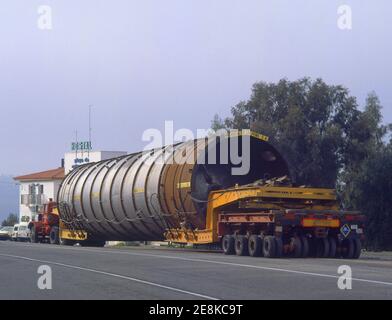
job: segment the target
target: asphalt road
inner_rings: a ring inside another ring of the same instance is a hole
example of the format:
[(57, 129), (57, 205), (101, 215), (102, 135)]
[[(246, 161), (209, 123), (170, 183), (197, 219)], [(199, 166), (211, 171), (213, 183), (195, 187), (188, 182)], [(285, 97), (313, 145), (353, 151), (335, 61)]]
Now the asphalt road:
[[(45, 244), (16, 243), (0, 241), (0, 299), (171, 299), (175, 300), (184, 299), (392, 299), (392, 260), (366, 258), (358, 260), (326, 259), (275, 259), (229, 256), (212, 252), (200, 252), (143, 247), (113, 248), (90, 248), (54, 246)], [(349, 265), (352, 269), (352, 290), (342, 290), (338, 288), (338, 269), (339, 265)], [(37, 272), (40, 265), (50, 265), (52, 272), (52, 290), (40, 290), (36, 284), (40, 276)]]

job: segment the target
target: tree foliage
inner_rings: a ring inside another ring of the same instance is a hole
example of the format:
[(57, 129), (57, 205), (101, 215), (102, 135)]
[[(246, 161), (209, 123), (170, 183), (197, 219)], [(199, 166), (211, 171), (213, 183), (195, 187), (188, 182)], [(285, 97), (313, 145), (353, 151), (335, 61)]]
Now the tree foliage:
[(10, 213), (7, 218), (3, 220), (1, 225), (4, 226), (13, 226), (18, 222), (18, 218), (16, 214)]
[(354, 208), (360, 208), (367, 216), (366, 230), (368, 247), (376, 250), (385, 249), (392, 250), (392, 157), (392, 148), (384, 146), (363, 162), (358, 173), (352, 176), (351, 184), (353, 187), (350, 191), (350, 202)]
[[(387, 238), (386, 229), (392, 229), (392, 221), (387, 219), (387, 209), (390, 203), (383, 200), (392, 195), (387, 177), (383, 172), (386, 168), (381, 163), (389, 159), (391, 152), (385, 153), (386, 149), (391, 150), (392, 146), (386, 146), (385, 141), (391, 126), (383, 125), (380, 101), (374, 92), (369, 93), (364, 109), (360, 110), (356, 98), (351, 96), (348, 89), (339, 85), (328, 85), (321, 79), (312, 80), (307, 77), (296, 81), (290, 81), (283, 79), (276, 83), (257, 82), (253, 86), (250, 100), (240, 102), (231, 109), (231, 117), (223, 119), (216, 115), (212, 122), (212, 128), (249, 129), (265, 134), (273, 138), (277, 147), (288, 161), (297, 183), (319, 187), (336, 187), (346, 208), (360, 209), (371, 218), (369, 233), (372, 240), (385, 247), (385, 243), (392, 243), (392, 239), (385, 242), (376, 239), (372, 232), (384, 221), (389, 227), (383, 226), (383, 236)], [(380, 184), (373, 193), (368, 189), (371, 183), (377, 184), (379, 178)], [(377, 206), (370, 206), (374, 201), (378, 202)]]

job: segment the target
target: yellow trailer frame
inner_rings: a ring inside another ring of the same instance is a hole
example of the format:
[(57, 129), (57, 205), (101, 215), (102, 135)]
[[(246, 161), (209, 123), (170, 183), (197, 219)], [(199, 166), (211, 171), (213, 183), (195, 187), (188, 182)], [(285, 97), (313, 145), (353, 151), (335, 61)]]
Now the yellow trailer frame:
[(87, 240), (88, 236), (86, 231), (82, 230), (72, 230), (67, 228), (63, 221), (60, 220), (59, 229), (59, 236), (61, 239), (65, 239), (79, 241), (83, 241)]
[[(245, 207), (251, 203), (252, 207), (261, 207), (273, 209), (281, 209), (292, 200), (298, 200), (309, 209), (314, 210), (339, 210), (339, 207), (334, 189), (291, 187), (264, 186), (238, 187), (230, 189), (211, 192), (208, 198), (206, 221), (206, 227), (202, 230), (196, 230), (180, 228), (174, 228), (168, 229), (165, 233), (166, 241), (178, 243), (207, 244), (219, 242), (218, 227), (218, 217), (224, 208), (235, 203), (244, 202), (241, 206)], [(319, 200), (324, 203), (320, 204)], [(293, 204), (294, 209), (296, 204)]]
[[(73, 230), (68, 228), (61, 218), (59, 220), (59, 237), (60, 239), (64, 239), (78, 241), (83, 241), (87, 240), (88, 236), (87, 232), (83, 230)], [(58, 208), (56, 207), (54, 208), (53, 209), (53, 213), (59, 216), (60, 217)]]

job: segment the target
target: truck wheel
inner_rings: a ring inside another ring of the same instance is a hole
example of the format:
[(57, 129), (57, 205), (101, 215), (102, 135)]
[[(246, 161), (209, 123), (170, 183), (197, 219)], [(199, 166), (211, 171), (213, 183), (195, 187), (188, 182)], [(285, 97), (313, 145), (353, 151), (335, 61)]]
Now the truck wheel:
[(248, 248), (248, 240), (246, 236), (241, 235), (237, 235), (235, 238), (235, 251), (236, 255), (242, 256), (246, 256), (249, 255)]
[(309, 256), (309, 242), (307, 237), (305, 236), (301, 236), (300, 239), (302, 247), (302, 251), (301, 256), (303, 258), (305, 258)]
[(275, 242), (275, 247), (276, 245), (275, 252), (275, 257), (278, 258), (282, 257), (283, 253), (283, 242), (281, 238), (282, 237), (278, 237), (274, 236)]
[(36, 230), (35, 226), (32, 226), (31, 231), (30, 237), (31, 241), (31, 243), (37, 243), (39, 242), (38, 235), (37, 231)]
[(231, 235), (225, 235), (222, 240), (222, 247), (224, 254), (229, 255), (231, 255), (235, 253), (234, 246), (234, 237)]
[(342, 257), (346, 259), (351, 259), (354, 257), (355, 245), (353, 239), (344, 239), (342, 245)]
[(316, 257), (321, 258), (327, 258), (329, 255), (329, 243), (327, 238), (319, 238), (321, 239), (317, 239), (316, 246)]
[(274, 237), (270, 236), (266, 236), (263, 241), (263, 253), (264, 257), (270, 258), (274, 258), (276, 254), (276, 243)]
[(59, 244), (59, 231), (58, 227), (53, 227), (50, 232), (49, 238), (50, 244)]
[(354, 250), (353, 259), (358, 259), (360, 257), (361, 253), (362, 246), (361, 242), (359, 238), (355, 238), (353, 239), (354, 245)]
[(328, 237), (329, 247), (329, 253), (328, 257), (331, 258), (335, 258), (337, 255), (337, 243), (335, 238), (333, 237)]
[(253, 257), (258, 257), (262, 255), (262, 240), (259, 236), (255, 235), (251, 235), (249, 238), (248, 243), (248, 247), (249, 255)]
[(290, 247), (292, 255), (294, 258), (298, 258), (302, 256), (302, 243), (300, 238), (298, 237), (293, 237), (291, 238)]

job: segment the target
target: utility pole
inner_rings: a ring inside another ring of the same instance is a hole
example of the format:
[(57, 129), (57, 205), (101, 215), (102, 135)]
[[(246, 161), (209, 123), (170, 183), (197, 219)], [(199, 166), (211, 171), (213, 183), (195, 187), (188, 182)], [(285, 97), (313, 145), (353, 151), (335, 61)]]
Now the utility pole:
[(76, 141), (75, 150), (75, 159), (77, 159), (78, 155), (78, 132), (76, 128), (75, 133), (75, 141), (76, 139), (75, 143)]
[(90, 150), (92, 147), (92, 141), (91, 143), (92, 136), (91, 138), (92, 134), (91, 119), (91, 117), (92, 105), (89, 105), (89, 144), (88, 153), (88, 157), (90, 157)]

